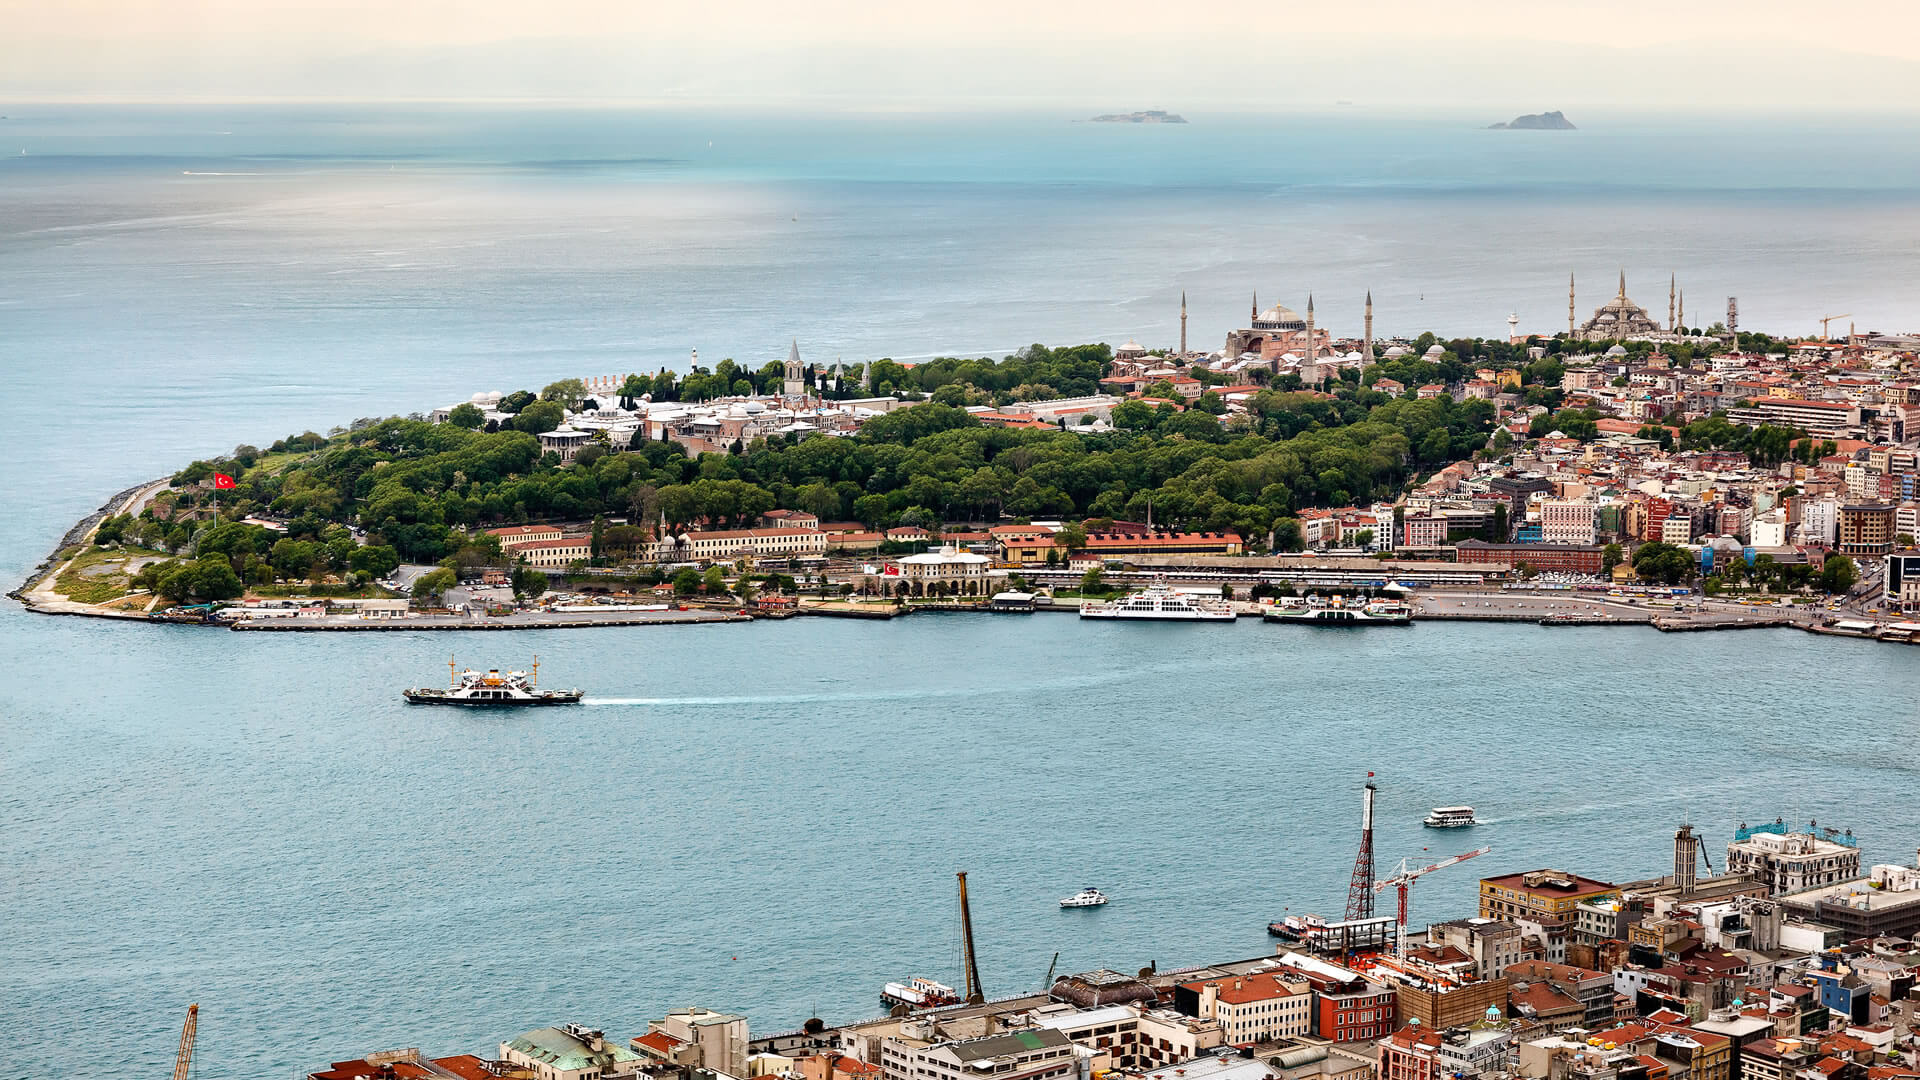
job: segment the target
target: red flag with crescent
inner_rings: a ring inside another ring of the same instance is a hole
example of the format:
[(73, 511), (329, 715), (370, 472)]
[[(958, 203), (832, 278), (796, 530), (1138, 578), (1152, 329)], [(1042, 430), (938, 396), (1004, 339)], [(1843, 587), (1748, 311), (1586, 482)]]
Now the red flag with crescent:
[(213, 477), (215, 489), (230, 489), (236, 487), (236, 481), (232, 476), (222, 473), (216, 472)]

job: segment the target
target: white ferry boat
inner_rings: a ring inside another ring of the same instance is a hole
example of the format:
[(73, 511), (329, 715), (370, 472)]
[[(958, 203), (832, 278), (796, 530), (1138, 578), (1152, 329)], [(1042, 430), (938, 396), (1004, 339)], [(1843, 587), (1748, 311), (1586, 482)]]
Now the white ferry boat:
[(1472, 806), (1451, 806), (1449, 807), (1435, 807), (1423, 821), (1424, 826), (1436, 828), (1455, 828), (1471, 826), (1478, 824)]
[(450, 658), (450, 684), (448, 688), (410, 688), (403, 691), (405, 700), (413, 704), (431, 704), (487, 707), (576, 704), (582, 700), (583, 692), (577, 689), (544, 691), (537, 689), (538, 662), (537, 656), (530, 672), (490, 670), (484, 673), (469, 669), (461, 673)]
[(912, 977), (906, 983), (889, 982), (884, 985), (880, 998), (884, 1007), (904, 1006), (910, 1009), (936, 1008), (960, 1003), (963, 997), (952, 987), (927, 978)]
[(1284, 600), (1271, 606), (1261, 614), (1264, 621), (1340, 626), (1362, 624), (1406, 626), (1412, 624), (1412, 611), (1410, 605), (1398, 600), (1375, 600), (1362, 605), (1350, 603), (1340, 596), (1328, 598), (1312, 597), (1303, 600)]
[(1109, 902), (1107, 897), (1098, 888), (1088, 887), (1071, 896), (1063, 898), (1059, 901), (1060, 908), (1074, 908), (1103, 906)]
[(1084, 619), (1121, 619), (1187, 621), (1232, 621), (1237, 617), (1231, 606), (1221, 599), (1198, 596), (1176, 591), (1163, 580), (1156, 580), (1146, 589), (1109, 602), (1086, 601), (1081, 604), (1079, 615)]

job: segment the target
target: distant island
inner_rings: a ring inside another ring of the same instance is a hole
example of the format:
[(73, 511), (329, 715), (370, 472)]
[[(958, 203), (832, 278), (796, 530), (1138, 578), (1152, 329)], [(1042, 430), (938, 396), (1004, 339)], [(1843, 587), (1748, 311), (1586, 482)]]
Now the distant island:
[(1104, 114), (1092, 118), (1092, 122), (1144, 124), (1148, 123), (1171, 124), (1184, 124), (1188, 122), (1181, 116), (1161, 110), (1147, 110), (1123, 114)]
[(1489, 130), (1576, 130), (1576, 126), (1568, 120), (1561, 111), (1556, 110), (1537, 114), (1522, 115), (1509, 122), (1502, 122), (1489, 125)]

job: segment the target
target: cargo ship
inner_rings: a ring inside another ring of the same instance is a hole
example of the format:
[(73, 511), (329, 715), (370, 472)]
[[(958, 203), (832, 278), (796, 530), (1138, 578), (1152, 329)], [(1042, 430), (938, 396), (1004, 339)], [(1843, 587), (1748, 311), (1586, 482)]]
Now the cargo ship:
[(470, 669), (458, 672), (456, 663), (450, 658), (450, 684), (448, 688), (410, 688), (403, 691), (403, 697), (411, 704), (453, 705), (475, 707), (499, 707), (576, 704), (582, 700), (583, 691), (576, 689), (542, 691), (537, 685), (539, 663), (537, 656), (530, 672), (491, 669), (483, 673)]

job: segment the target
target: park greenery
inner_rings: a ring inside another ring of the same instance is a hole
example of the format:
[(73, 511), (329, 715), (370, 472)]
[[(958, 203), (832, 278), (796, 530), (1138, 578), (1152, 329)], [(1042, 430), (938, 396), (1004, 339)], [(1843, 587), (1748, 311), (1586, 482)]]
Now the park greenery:
[[(1299, 548), (1299, 510), (1391, 499), (1450, 462), (1505, 454), (1514, 443), (1489, 400), (1415, 393), (1423, 385), (1471, 380), (1482, 367), (1517, 371), (1522, 399), (1541, 408), (1529, 432), (1593, 439), (1599, 414), (1565, 406), (1559, 341), (1540, 360), (1505, 342), (1436, 340), (1425, 334), (1408, 354), (1342, 373), (1321, 392), (1305, 391), (1292, 374), (1261, 382), (1245, 414), (1230, 416), (1211, 389), (1191, 403), (1163, 383), (1113, 409), (1113, 430), (1018, 430), (986, 426), (964, 407), (1096, 393), (1112, 359), (1106, 345), (1026, 349), (1002, 360), (939, 359), (909, 367), (886, 360), (806, 376), (829, 399), (890, 393), (918, 403), (869, 420), (852, 438), (778, 436), (695, 458), (671, 441), (612, 446), (600, 435), (567, 464), (541, 449), (536, 435), (561, 425), (566, 411), (594, 405), (579, 379), (513, 393), (499, 403), (503, 423), (464, 403), (441, 425), (414, 418), (363, 420), (323, 436), (310, 431), (187, 466), (157, 511), (106, 519), (96, 541), (161, 550), (177, 557), (145, 567), (136, 582), (176, 600), (224, 600), (251, 586), (300, 581), (365, 586), (405, 562), (441, 565), (413, 588), (416, 596), (435, 596), (471, 567), (504, 563), (489, 527), (541, 521), (593, 522), (593, 556), (600, 562), (627, 561), (665, 532), (748, 526), (769, 509), (790, 508), (871, 528), (1039, 518), (1144, 520), (1190, 530), (1239, 532), (1252, 550)], [(1649, 424), (1641, 433), (1671, 447), (1742, 451), (1763, 465), (1832, 451), (1785, 428), (1747, 428), (1714, 416), (1681, 425)], [(752, 371), (725, 360), (713, 367), (632, 377), (618, 391), (622, 400), (701, 400), (723, 395), (777, 391), (785, 371), (777, 361)], [(1644, 576), (1663, 580), (1687, 574), (1661, 545), (1646, 545), (1632, 559)], [(537, 596), (547, 578), (523, 568), (512, 580), (516, 594)], [(216, 471), (237, 477), (236, 487), (213, 494), (205, 487)], [(284, 532), (238, 520), (253, 514), (284, 524)], [(1192, 369), (1210, 389), (1228, 378)], [(1396, 394), (1375, 388), (1385, 378), (1403, 386)]]

